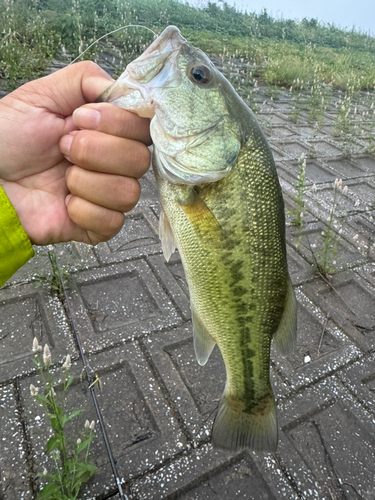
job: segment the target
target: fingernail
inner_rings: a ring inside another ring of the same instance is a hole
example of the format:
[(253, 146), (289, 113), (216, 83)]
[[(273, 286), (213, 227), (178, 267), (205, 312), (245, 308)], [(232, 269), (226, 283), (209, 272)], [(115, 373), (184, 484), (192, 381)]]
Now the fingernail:
[(70, 153), (71, 145), (73, 140), (73, 136), (71, 135), (67, 135), (63, 136), (60, 142), (60, 150), (65, 157), (70, 161), (69, 157)]
[(73, 113), (73, 120), (75, 124), (81, 128), (96, 129), (99, 124), (100, 118), (100, 112), (90, 108), (83, 107), (76, 109)]

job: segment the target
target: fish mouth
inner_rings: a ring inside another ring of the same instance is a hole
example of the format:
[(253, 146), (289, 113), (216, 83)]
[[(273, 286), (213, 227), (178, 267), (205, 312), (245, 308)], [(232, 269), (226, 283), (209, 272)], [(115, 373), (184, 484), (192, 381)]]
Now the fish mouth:
[(176, 71), (177, 63), (177, 56), (181, 47), (186, 41), (181, 35), (179, 30), (174, 26), (169, 26), (164, 31), (140, 56), (129, 64), (123, 74), (98, 98), (97, 102), (109, 102), (123, 108), (136, 113), (142, 117), (154, 118), (156, 105), (150, 97), (151, 89), (160, 88), (169, 88), (178, 86), (181, 82)]

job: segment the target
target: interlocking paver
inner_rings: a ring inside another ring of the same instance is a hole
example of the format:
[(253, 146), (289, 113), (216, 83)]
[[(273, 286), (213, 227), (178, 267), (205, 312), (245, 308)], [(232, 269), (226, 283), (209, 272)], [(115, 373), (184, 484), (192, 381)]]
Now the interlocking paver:
[(147, 264), (143, 259), (114, 265), (80, 273), (76, 275), (69, 288), (70, 304), (81, 335), (82, 344), (87, 352), (94, 352), (132, 339), (154, 330), (158, 330), (181, 323), (181, 319), (168, 296), (164, 291)]
[(373, 451), (375, 443), (375, 426), (373, 418), (334, 378), (328, 378), (321, 383), (313, 386), (280, 405), (281, 440), (278, 453), (283, 465), (293, 478), (304, 498), (364, 498), (368, 499), (373, 498), (375, 490), (375, 481), (372, 468), (374, 458)]
[(133, 490), (139, 500), (162, 498), (191, 500), (222, 499), (242, 498), (252, 500), (275, 500), (282, 497), (292, 500), (296, 500), (298, 496), (283, 475), (275, 459), (258, 457), (255, 453), (242, 453), (232, 457), (224, 452), (216, 451), (209, 445), (204, 445), (200, 448), (178, 458), (171, 464), (143, 478), (135, 485)]
[(17, 403), (15, 397), (15, 389), (12, 383), (0, 388), (0, 476), (1, 480), (0, 487), (0, 498), (8, 500), (30, 500), (33, 498), (28, 479), (25, 448), (26, 446), (23, 435), (22, 427), (18, 417)]
[(375, 311), (374, 306), (375, 296), (374, 289), (368, 285), (368, 283), (352, 271), (348, 271), (335, 276), (332, 280), (332, 286), (319, 280), (304, 284), (302, 288), (310, 299), (329, 315), (342, 331), (346, 335), (358, 346), (365, 351), (369, 351), (373, 349), (375, 328)]
[[(123, 230), (109, 242), (93, 247), (75, 243), (56, 245), (55, 250), (60, 267), (71, 274), (67, 282), (70, 310), (46, 285), (53, 275), (47, 248), (37, 248), (37, 256), (16, 273), (0, 292), (0, 442), (1, 500), (35, 499), (40, 479), (36, 475), (52, 464), (43, 451), (51, 432), (43, 411), (30, 396), (29, 384), (41, 385), (32, 360), (32, 337), (50, 345), (54, 370), (69, 351), (74, 357), (74, 378), (66, 403), (67, 409), (85, 408), (85, 414), (67, 424), (68, 435), (77, 436), (85, 419), (98, 420), (86, 383), (80, 379), (82, 367), (69, 318), (71, 312), (92, 372), (99, 375), (104, 388), (97, 396), (124, 492), (133, 500), (162, 499), (312, 499), (375, 498), (374, 459), (375, 433), (374, 418), (375, 362), (374, 351), (375, 325), (375, 157), (369, 152), (374, 143), (374, 122), (362, 113), (368, 109), (367, 96), (358, 96), (358, 113), (350, 123), (353, 134), (338, 136), (337, 106), (344, 93), (335, 90), (319, 125), (309, 120), (309, 95), (301, 96), (296, 124), (296, 99), (286, 90), (274, 95), (261, 85), (255, 99), (259, 121), (271, 144), (285, 199), (288, 265), (298, 301), (298, 338), (291, 352), (285, 355), (271, 348), (271, 379), (278, 407), (280, 444), (276, 455), (247, 452), (233, 454), (213, 449), (209, 442), (214, 415), (225, 384), (225, 368), (219, 351), (216, 347), (204, 368), (195, 362), (188, 289), (178, 251), (166, 263), (158, 236), (159, 197), (151, 168), (141, 180), (141, 202), (128, 214)], [(315, 271), (313, 254), (323, 247), (323, 236), (333, 205), (333, 181), (342, 177), (348, 189), (332, 229), (339, 238), (335, 257), (338, 274), (324, 281)], [(82, 499), (120, 498), (97, 422), (91, 457), (100, 470), (84, 488)], [(305, 200), (302, 228), (293, 227), (301, 152), (306, 155)]]
[(8, 381), (34, 371), (33, 354), (31, 349), (34, 336), (42, 346), (47, 342), (55, 356), (62, 356), (75, 350), (73, 338), (68, 323), (63, 306), (57, 297), (52, 297), (45, 287), (35, 288), (35, 284), (23, 284), (9, 289), (0, 289), (0, 337), (1, 347), (0, 370), (0, 383)]

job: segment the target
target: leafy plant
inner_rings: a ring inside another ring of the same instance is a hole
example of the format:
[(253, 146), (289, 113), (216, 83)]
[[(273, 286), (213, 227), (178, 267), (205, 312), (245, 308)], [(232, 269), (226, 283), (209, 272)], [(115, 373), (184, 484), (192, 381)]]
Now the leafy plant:
[[(46, 453), (52, 456), (55, 467), (55, 472), (51, 473), (45, 469), (41, 476), (47, 483), (39, 493), (39, 500), (76, 500), (82, 485), (90, 479), (98, 470), (96, 466), (88, 462), (89, 451), (94, 435), (95, 422), (86, 420), (82, 433), (75, 443), (70, 443), (65, 433), (65, 425), (70, 421), (79, 416), (84, 410), (81, 409), (66, 413), (64, 409), (64, 401), (67, 390), (75, 379), (70, 374), (71, 358), (68, 353), (63, 364), (62, 390), (58, 385), (57, 381), (52, 378), (51, 371), (51, 354), (47, 343), (44, 348), (44, 351), (35, 337), (33, 342), (34, 362), (38, 368), (44, 387), (43, 393), (40, 393), (38, 388), (31, 384), (30, 388), (31, 396), (42, 405), (46, 412), (51, 424), (53, 435), (48, 441), (46, 447)], [(61, 398), (57, 397), (60, 392)]]
[[(52, 268), (52, 272), (48, 274), (43, 275), (35, 274), (33, 278), (35, 282), (35, 288), (39, 288), (40, 286), (45, 285), (49, 287), (52, 292), (56, 292), (62, 299), (63, 295), (63, 286), (60, 277), (58, 266), (56, 261), (56, 257), (52, 246), (52, 249), (48, 250), (48, 254), (51, 264)], [(70, 277), (70, 273), (65, 269), (61, 269), (61, 274), (64, 286), (68, 285)]]

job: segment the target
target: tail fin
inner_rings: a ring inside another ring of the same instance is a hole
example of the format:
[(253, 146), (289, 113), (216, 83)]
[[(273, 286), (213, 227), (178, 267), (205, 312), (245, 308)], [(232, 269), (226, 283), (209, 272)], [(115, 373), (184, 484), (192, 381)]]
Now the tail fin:
[(269, 393), (248, 412), (243, 410), (244, 404), (238, 401), (230, 403), (230, 401), (224, 394), (220, 402), (218, 412), (215, 419), (212, 432), (212, 443), (214, 447), (235, 451), (247, 448), (258, 451), (275, 452), (277, 447), (278, 433), (277, 428), (276, 407), (271, 388)]

